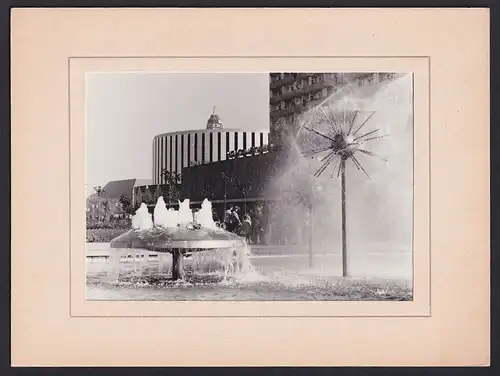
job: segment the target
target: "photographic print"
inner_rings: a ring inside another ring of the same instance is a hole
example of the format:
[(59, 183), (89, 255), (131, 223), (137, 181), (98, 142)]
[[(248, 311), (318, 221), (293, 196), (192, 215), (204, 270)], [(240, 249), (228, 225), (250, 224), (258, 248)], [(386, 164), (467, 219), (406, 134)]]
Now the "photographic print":
[(132, 300), (333, 301), (413, 300), (413, 177), (414, 171), (413, 74), (397, 72), (334, 72), (208, 73), (118, 72), (86, 74), (86, 149), (87, 153), (86, 220), (86, 292), (88, 300)]

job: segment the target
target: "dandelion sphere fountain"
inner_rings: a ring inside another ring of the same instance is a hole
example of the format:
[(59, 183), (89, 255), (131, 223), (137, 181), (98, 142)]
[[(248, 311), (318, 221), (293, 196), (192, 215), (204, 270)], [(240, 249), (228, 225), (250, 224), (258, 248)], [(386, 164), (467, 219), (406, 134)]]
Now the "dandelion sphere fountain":
[[(237, 268), (241, 267), (241, 252), (245, 252), (246, 243), (243, 238), (216, 226), (212, 216), (211, 203), (205, 199), (195, 221), (190, 207), (189, 198), (179, 203), (179, 210), (167, 209), (162, 197), (159, 197), (154, 212), (154, 222), (146, 206), (143, 202), (132, 219), (132, 229), (112, 240), (109, 247), (116, 249), (141, 249), (161, 253), (172, 253), (172, 280), (184, 280), (184, 258), (196, 252), (211, 250), (225, 250), (232, 257), (235, 252), (238, 260), (236, 264)], [(226, 273), (229, 266), (227, 263), (225, 267)]]

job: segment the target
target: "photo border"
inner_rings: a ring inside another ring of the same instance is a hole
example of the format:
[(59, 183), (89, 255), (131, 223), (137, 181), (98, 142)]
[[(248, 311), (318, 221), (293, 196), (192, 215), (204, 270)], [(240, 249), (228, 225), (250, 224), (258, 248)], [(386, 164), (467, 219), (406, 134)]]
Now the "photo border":
[[(153, 59), (179, 59), (183, 60), (200, 59), (265, 59), (281, 60), (286, 59), (292, 60), (297, 59), (326, 59), (330, 60), (341, 59), (424, 59), (427, 63), (427, 94), (428, 106), (427, 110), (428, 144), (428, 184), (426, 188), (428, 197), (427, 221), (428, 225), (427, 233), (428, 239), (428, 311), (424, 313), (378, 314), (354, 314), (346, 315), (342, 314), (322, 315), (225, 315), (152, 315), (145, 314), (127, 315), (115, 314), (107, 316), (88, 314), (74, 314), (72, 308), (74, 300), (71, 295), (72, 263), (71, 254), (72, 240), (71, 235), (69, 240), (70, 244), (69, 256), (70, 272), (70, 317), (88, 317), (92, 318), (107, 317), (136, 317), (159, 318), (166, 317), (181, 318), (251, 318), (255, 317), (284, 318), (338, 318), (361, 317), (432, 317), (431, 290), (431, 276), (432, 272), (431, 265), (431, 205), (431, 116), (430, 83), (431, 60), (430, 56), (411, 55), (407, 56), (338, 56), (334, 55), (330, 56), (323, 55), (319, 56), (260, 56), (256, 55), (244, 56), (223, 55), (219, 56), (213, 55), (172, 56), (168, 55), (157, 56), (72, 56), (68, 57), (68, 124), (70, 128), (69, 137), (69, 142), (71, 146), (71, 62), (78, 60), (100, 59), (113, 60), (119, 59), (123, 60), (130, 59), (134, 60)], [(416, 127), (415, 116), (415, 72), (403, 72), (411, 75), (412, 119), (412, 142), (413, 146), (412, 155), (412, 205), (413, 209), (412, 216), (412, 299), (406, 302), (390, 301), (395, 304), (411, 304), (415, 302), (414, 296), (415, 286), (415, 228), (416, 224), (415, 217), (415, 167), (416, 163), (415, 152)], [(233, 303), (246, 302), (251, 304), (256, 303), (292, 303), (297, 302), (312, 303), (308, 300), (293, 300), (289, 301), (279, 300), (221, 300), (188, 300), (194, 304), (206, 302), (218, 303), (222, 302)], [(130, 303), (135, 302), (139, 303), (150, 302), (150, 300), (135, 301), (131, 300), (86, 300), (86, 304), (112, 304), (116, 302)], [(346, 300), (339, 301), (319, 300), (314, 303), (331, 304), (358, 302), (362, 305), (366, 301)], [(133, 74), (163, 73), (169, 75), (168, 71), (134, 71)], [(72, 198), (71, 193), (72, 176), (70, 163), (69, 183), (70, 187), (70, 211)], [(153, 303), (175, 303), (180, 301), (164, 299)], [(133, 73), (128, 70), (117, 70), (115, 71), (106, 71), (106, 73)], [(386, 303), (382, 299), (370, 303)], [(86, 71), (86, 75), (97, 71)], [(69, 147), (70, 159), (71, 163), (71, 147)], [(71, 221), (74, 215), (70, 212)], [(362, 72), (370, 72), (368, 68)], [(188, 74), (192, 72), (184, 72)]]

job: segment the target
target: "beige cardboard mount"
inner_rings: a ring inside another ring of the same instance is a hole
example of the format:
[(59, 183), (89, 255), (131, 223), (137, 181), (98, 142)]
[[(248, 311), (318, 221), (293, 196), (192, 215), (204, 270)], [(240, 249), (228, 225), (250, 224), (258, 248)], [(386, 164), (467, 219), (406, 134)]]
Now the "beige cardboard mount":
[[(12, 365), (148, 365), (489, 365), (489, 12), (481, 9), (25, 9), (12, 9)], [(86, 302), (85, 297), (84, 221), (85, 153), (85, 73), (98, 71), (243, 72), (296, 71), (410, 71), (414, 76), (415, 179), (414, 302)]]

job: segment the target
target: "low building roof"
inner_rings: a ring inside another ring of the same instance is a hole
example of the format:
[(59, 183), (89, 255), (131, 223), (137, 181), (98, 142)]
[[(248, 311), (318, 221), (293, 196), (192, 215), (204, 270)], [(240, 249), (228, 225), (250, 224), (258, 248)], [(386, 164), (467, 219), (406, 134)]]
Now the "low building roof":
[(178, 131), (168, 132), (156, 135), (154, 139), (166, 136), (178, 135), (183, 134), (187, 134), (216, 132), (245, 132), (266, 133), (270, 132), (268, 125), (265, 129), (250, 129), (228, 128), (224, 128), (202, 129), (198, 129)]
[(133, 188), (139, 186), (150, 185), (153, 181), (150, 179), (138, 179), (135, 178), (131, 179), (117, 180), (109, 182), (102, 188), (102, 193), (98, 196), (104, 199), (119, 199), (123, 195), (132, 198)]

